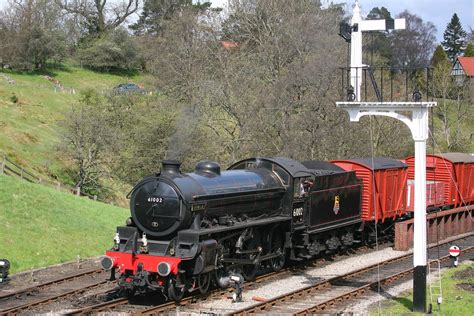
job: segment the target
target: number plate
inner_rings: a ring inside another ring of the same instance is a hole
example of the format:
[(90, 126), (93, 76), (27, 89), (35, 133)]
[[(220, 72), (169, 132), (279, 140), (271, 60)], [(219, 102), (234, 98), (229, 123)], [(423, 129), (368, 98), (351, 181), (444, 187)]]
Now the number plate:
[(151, 203), (162, 203), (164, 202), (164, 198), (160, 197), (149, 197), (147, 201)]

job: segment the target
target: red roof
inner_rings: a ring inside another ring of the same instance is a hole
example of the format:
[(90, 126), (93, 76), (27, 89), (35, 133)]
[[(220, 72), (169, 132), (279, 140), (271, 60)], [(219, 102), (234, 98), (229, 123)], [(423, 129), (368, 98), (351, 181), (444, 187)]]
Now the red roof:
[(474, 57), (458, 57), (458, 60), (461, 65), (466, 76), (474, 76)]

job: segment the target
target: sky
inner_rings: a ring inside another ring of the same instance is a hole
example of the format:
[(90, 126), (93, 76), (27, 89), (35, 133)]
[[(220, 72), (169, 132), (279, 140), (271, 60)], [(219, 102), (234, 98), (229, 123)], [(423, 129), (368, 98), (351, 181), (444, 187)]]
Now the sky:
[[(359, 0), (363, 16), (368, 14), (373, 7), (386, 7), (393, 17), (407, 9), (410, 13), (419, 15), (425, 22), (431, 22), (437, 27), (437, 40), (442, 41), (444, 32), (454, 13), (458, 15), (465, 31), (470, 32), (471, 28), (474, 29), (474, 0)], [(352, 8), (353, 0), (321, 0), (322, 4), (335, 3), (347, 3), (346, 8), (347, 12), (352, 12)], [(212, 0), (214, 6), (219, 6), (225, 4), (229, 0)], [(288, 0), (291, 1), (298, 1), (296, 0)]]
[[(443, 33), (453, 14), (457, 13), (465, 31), (470, 32), (471, 28), (474, 29), (474, 0), (359, 0), (362, 9), (362, 13), (365, 15), (374, 7), (386, 7), (391, 13), (394, 16), (406, 9), (411, 13), (419, 15), (423, 20), (432, 22), (437, 27), (437, 38), (440, 42), (443, 37)], [(346, 10), (352, 11), (351, 6), (354, 0), (321, 0), (322, 4), (332, 3), (330, 2), (339, 3), (343, 2), (347, 3)], [(229, 0), (211, 0), (214, 6), (222, 6)], [(7, 0), (0, 0), (0, 8), (2, 8), (7, 4)], [(290, 1), (299, 1), (297, 0), (287, 0)]]

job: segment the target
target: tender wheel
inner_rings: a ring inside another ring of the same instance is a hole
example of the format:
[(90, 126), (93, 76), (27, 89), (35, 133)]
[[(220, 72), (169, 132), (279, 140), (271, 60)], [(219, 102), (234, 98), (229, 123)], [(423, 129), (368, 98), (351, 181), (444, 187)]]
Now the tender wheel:
[(181, 274), (181, 276), (177, 276), (176, 278), (170, 278), (168, 285), (168, 296), (170, 300), (173, 300), (177, 302), (181, 300), (183, 297), (186, 290), (185, 281), (184, 283), (184, 278)]
[(198, 284), (200, 293), (204, 294), (207, 293), (208, 290), (210, 285), (211, 278), (211, 274), (209, 273), (202, 273), (197, 276), (198, 281)]

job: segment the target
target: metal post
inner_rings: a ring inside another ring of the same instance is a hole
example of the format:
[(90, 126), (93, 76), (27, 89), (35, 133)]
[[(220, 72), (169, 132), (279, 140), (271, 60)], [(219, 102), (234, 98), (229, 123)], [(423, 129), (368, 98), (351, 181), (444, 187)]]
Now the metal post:
[(413, 311), (418, 312), (426, 312), (426, 279), (427, 257), (427, 241), (426, 218), (426, 141), (428, 137), (428, 109), (420, 109), (413, 110), (412, 129), (412, 134), (415, 144), (415, 182), (414, 221), (414, 232), (413, 249), (414, 253), (413, 300)]
[(361, 74), (358, 73), (358, 69), (363, 67), (362, 60), (362, 32), (360, 29), (360, 23), (362, 20), (360, 13), (360, 8), (357, 0), (353, 8), (353, 14), (351, 22), (352, 27), (357, 25), (358, 30), (353, 30), (351, 36), (351, 84), (354, 89), (355, 96), (356, 96), (355, 100), (360, 102), (360, 85), (362, 82), (362, 78), (358, 78)]
[[(361, 104), (357, 102), (335, 102), (339, 107), (345, 109), (349, 113), (351, 121), (359, 121), (360, 118), (367, 115), (377, 115), (389, 117), (402, 121), (410, 128), (415, 145), (415, 191), (414, 216), (413, 263), (414, 267), (413, 282), (413, 311), (425, 313), (426, 309), (427, 246), (426, 203), (426, 142), (428, 134), (428, 124), (429, 108), (435, 106), (437, 103), (426, 103), (414, 102), (406, 104), (404, 108), (390, 102), (371, 105)], [(409, 111), (413, 114), (411, 117), (395, 112), (398, 111)]]
[(383, 86), (383, 67), (381, 67), (381, 72), (380, 70), (381, 76), (381, 85), (380, 89), (381, 95), (381, 102), (383, 102), (383, 89), (384, 91)]
[[(393, 104), (389, 102), (383, 102), (383, 67), (381, 73), (382, 94), (378, 104), (368, 105), (361, 104), (360, 97), (361, 78), (357, 72), (358, 69), (364, 67), (362, 63), (362, 31), (388, 30), (387, 20), (378, 20), (364, 21), (361, 16), (359, 4), (356, 0), (353, 8), (351, 42), (351, 83), (354, 88), (356, 102), (335, 102), (338, 106), (348, 111), (351, 121), (359, 121), (360, 117), (368, 115), (378, 115), (395, 118), (403, 122), (410, 128), (415, 144), (415, 174), (414, 237), (414, 276), (413, 311), (425, 313), (426, 309), (426, 279), (427, 257), (426, 204), (426, 143), (428, 132), (428, 108), (437, 105), (433, 103), (414, 103), (408, 102), (408, 70), (405, 75), (405, 91), (406, 103), (403, 108), (398, 104)], [(390, 29), (405, 29), (405, 20), (397, 19)], [(398, 112), (412, 111), (412, 118)]]
[(393, 102), (393, 74), (391, 70), (389, 74), (390, 74), (390, 101)]

